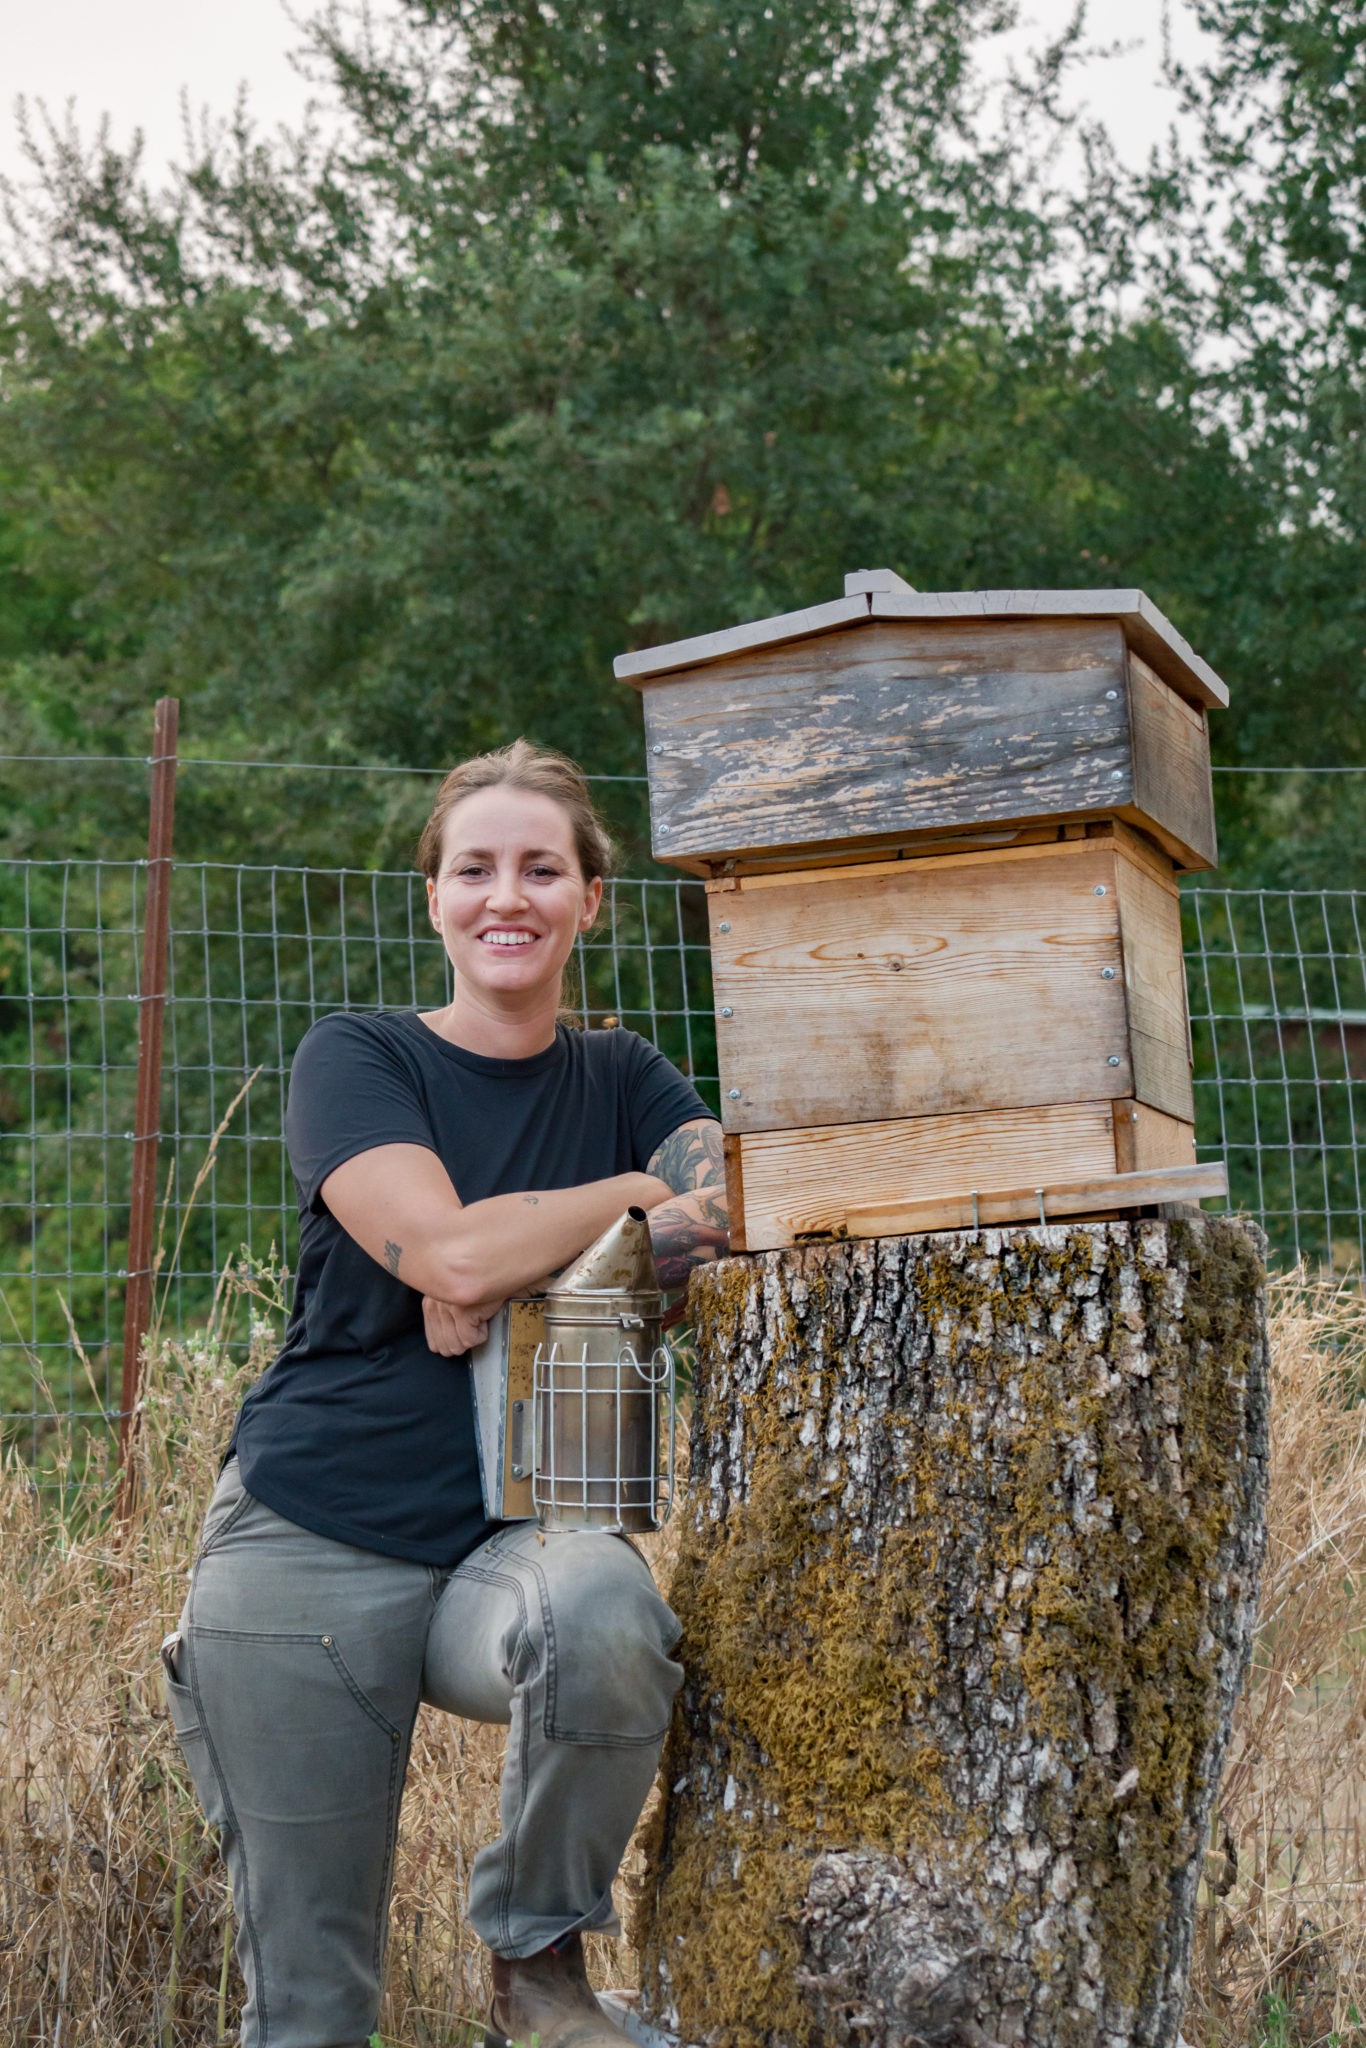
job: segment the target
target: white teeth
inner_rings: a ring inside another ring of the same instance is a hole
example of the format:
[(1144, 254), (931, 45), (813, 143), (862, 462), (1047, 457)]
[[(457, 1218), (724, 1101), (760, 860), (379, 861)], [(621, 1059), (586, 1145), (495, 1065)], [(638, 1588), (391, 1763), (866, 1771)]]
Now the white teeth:
[(520, 947), (534, 942), (534, 934), (499, 932), (487, 932), (481, 936), (485, 943), (503, 947)]

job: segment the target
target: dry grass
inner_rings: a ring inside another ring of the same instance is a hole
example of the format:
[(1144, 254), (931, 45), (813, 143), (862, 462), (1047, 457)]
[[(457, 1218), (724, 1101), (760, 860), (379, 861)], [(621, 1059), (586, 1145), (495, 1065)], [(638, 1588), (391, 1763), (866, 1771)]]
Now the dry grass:
[(1366, 2042), (1366, 1864), (1363, 1860), (1362, 1804), (1366, 1770), (1366, 1301), (1358, 1287), (1310, 1282), (1302, 1274), (1273, 1287), (1271, 1345), (1273, 1384), (1270, 1538), (1254, 1663), (1239, 1707), (1206, 1870), (1186, 2034), (1209, 2048), (1251, 2041), (1297, 2045)]
[[(275, 1348), (269, 1278), (240, 1272), (227, 1277), (209, 1330), (188, 1342), (152, 1347), (145, 1387), (134, 1514), (121, 1544), (109, 1537), (115, 1482), (102, 1449), (89, 1450), (79, 1472), (61, 1441), (41, 1495), (16, 1455), (0, 1475), (0, 1638), (9, 1648), (7, 1685), (0, 1697), (0, 2039), (7, 2048), (174, 2048), (236, 2041), (241, 1987), (229, 1950), (226, 1872), (189, 1787), (162, 1701), (156, 1649), (178, 1615), (197, 1530), (238, 1400)], [(415, 1734), (395, 1892), (383, 2038), (415, 2048), (465, 2041), (465, 2021), (486, 2007), (481, 1948), (463, 1922), (462, 1905), (471, 1856), (495, 1831), (503, 1732), (423, 1710)], [(596, 1940), (590, 1960), (599, 1985), (634, 1981), (624, 1944)], [(668, 1572), (669, 1531), (649, 1541), (662, 1578)], [(639, 1880), (637, 1859), (629, 1858), (620, 1889), (627, 1897)]]
[[(274, 1342), (258, 1277), (238, 1273), (224, 1288), (209, 1332), (153, 1352), (139, 1446), (137, 1510), (121, 1549), (107, 1536), (112, 1480), (95, 1452), (80, 1475), (57, 1459), (68, 1489), (41, 1499), (17, 1458), (0, 1477), (0, 1637), (10, 1646), (8, 1686), (0, 1703), (0, 2042), (28, 2048), (181, 2048), (234, 2040), (238, 1987), (225, 1950), (228, 1916), (223, 1867), (197, 1813), (162, 1706), (155, 1649), (180, 1608), (187, 1562), (234, 1407)], [(1262, 1628), (1220, 1807), (1186, 2034), (1206, 2048), (1267, 2041), (1274, 2048), (1354, 2036), (1366, 1993), (1366, 1925), (1358, 1795), (1366, 1753), (1366, 1402), (1366, 1312), (1361, 1295), (1289, 1281), (1275, 1289), (1272, 1538)], [(421, 2048), (464, 2040), (463, 2020), (483, 2007), (482, 1963), (460, 1912), (470, 1858), (494, 1827), (502, 1734), (424, 1712), (415, 1742), (394, 1908), (385, 2039)], [(598, 1981), (630, 1981), (629, 1951), (597, 1943)]]

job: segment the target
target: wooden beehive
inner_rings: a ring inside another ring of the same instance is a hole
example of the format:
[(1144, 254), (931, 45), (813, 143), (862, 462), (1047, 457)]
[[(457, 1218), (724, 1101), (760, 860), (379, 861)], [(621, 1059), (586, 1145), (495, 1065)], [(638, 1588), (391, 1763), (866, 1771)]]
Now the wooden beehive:
[(1112, 1213), (1223, 1191), (1222, 1169), (1195, 1165), (1190, 1045), (1175, 873), (1216, 861), (1206, 714), (1228, 700), (1224, 686), (1138, 591), (917, 594), (886, 570), (848, 577), (837, 603), (619, 658), (616, 672), (644, 690), (655, 855), (708, 877), (722, 1102), (735, 1248), (758, 1250), (833, 1231), (861, 1235), (1041, 1216)]

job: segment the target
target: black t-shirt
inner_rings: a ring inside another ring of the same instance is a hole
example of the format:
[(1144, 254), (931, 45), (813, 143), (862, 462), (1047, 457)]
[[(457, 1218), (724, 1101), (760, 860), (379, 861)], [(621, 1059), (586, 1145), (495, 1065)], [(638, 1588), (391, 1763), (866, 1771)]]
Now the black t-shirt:
[(447, 1043), (411, 1012), (329, 1015), (307, 1032), (291, 1069), (285, 1132), (299, 1196), (301, 1234), (295, 1298), (282, 1349), (243, 1403), (232, 1439), (246, 1488), (276, 1512), (313, 1532), (359, 1547), (444, 1568), (453, 1567), (491, 1532), (483, 1511), (467, 1358), (440, 1358), (425, 1343), (420, 1294), (367, 1255), (332, 1217), (319, 1194), (324, 1179), (347, 1159), (386, 1143), (417, 1143), (437, 1153), (464, 1205), (501, 1193), (570, 1187), (646, 1167), (656, 1148), (680, 1124), (711, 1113), (692, 1087), (648, 1041), (625, 1029), (586, 1033), (559, 1025), (553, 1046), (527, 1059), (505, 1060), (476, 1055)]

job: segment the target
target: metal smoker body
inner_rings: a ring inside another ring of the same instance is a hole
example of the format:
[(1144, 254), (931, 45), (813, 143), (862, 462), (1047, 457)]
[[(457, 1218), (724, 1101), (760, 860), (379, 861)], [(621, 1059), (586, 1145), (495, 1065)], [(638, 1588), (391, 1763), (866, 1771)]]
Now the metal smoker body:
[[(667, 1517), (672, 1501), (675, 1429), (674, 1361), (662, 1338), (663, 1299), (657, 1280), (645, 1211), (631, 1209), (537, 1298), (521, 1296), (503, 1305), (471, 1360), (485, 1509), (492, 1520), (538, 1519), (546, 1530), (592, 1529), (636, 1533), (655, 1529)], [(660, 1459), (665, 1426), (668, 1433), (667, 1458)]]
[[(671, 1505), (674, 1453), (674, 1368), (672, 1354), (662, 1340), (663, 1297), (658, 1285), (646, 1213), (633, 1207), (552, 1284), (544, 1301), (544, 1335), (535, 1360), (536, 1450), (533, 1497), (542, 1526), (548, 1530), (593, 1528), (640, 1533), (658, 1527)], [(665, 1421), (669, 1432), (667, 1468), (660, 1471), (660, 1439)]]

